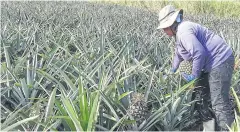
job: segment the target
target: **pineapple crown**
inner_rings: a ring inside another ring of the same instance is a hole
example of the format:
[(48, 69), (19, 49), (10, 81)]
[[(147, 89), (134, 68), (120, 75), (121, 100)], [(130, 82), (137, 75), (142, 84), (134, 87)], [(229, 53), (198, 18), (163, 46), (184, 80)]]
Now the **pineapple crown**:
[(132, 94), (132, 103), (135, 103), (144, 99), (144, 94), (135, 92)]

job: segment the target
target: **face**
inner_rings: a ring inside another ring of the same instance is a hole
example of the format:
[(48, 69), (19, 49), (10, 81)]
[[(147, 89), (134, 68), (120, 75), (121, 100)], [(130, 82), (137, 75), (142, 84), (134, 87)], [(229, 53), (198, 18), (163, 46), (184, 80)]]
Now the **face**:
[(166, 34), (170, 37), (172, 37), (174, 35), (170, 27), (165, 28), (163, 29)]

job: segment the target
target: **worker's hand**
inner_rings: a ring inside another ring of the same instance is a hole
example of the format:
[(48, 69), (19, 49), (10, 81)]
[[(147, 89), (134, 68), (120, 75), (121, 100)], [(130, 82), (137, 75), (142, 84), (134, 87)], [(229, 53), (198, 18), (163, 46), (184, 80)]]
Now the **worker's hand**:
[(197, 78), (195, 76), (191, 74), (189, 75), (185, 73), (181, 73), (181, 74), (186, 81), (189, 82), (195, 79)]

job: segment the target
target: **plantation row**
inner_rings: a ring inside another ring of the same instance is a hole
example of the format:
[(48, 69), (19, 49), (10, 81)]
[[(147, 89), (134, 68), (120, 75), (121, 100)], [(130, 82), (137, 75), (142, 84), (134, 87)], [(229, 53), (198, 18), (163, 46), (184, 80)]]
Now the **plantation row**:
[[(187, 130), (197, 124), (198, 118), (197, 113), (192, 109), (195, 101), (191, 100), (193, 82), (188, 84), (184, 82), (179, 74), (168, 74), (171, 66), (173, 40), (155, 29), (158, 24), (157, 13), (140, 9), (116, 5), (108, 5), (84, 2), (24, 2), (1, 2), (1, 101), (1, 130), (25, 130), (38, 131), (53, 130), (76, 131), (92, 131), (159, 130)], [(205, 25), (218, 33), (233, 47), (235, 56), (240, 53), (240, 40), (239, 31), (240, 19), (216, 19), (210, 15), (204, 16), (186, 16), (185, 18)], [(240, 80), (240, 70), (234, 70), (232, 86), (238, 93)], [(134, 102), (141, 102), (137, 106)]]

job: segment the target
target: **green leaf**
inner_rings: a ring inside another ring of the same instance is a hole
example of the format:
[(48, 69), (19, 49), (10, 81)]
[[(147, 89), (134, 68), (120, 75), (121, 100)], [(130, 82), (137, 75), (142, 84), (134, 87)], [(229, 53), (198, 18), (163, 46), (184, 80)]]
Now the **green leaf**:
[(20, 87), (21, 87), (21, 84), (19, 83), (14, 83), (15, 86)]
[[(155, 126), (158, 121), (159, 123), (159, 120), (165, 116), (168, 112), (166, 111), (161, 113), (159, 113), (152, 121), (151, 119), (151, 123), (148, 123), (148, 121), (146, 121), (147, 124), (143, 126), (144, 128), (139, 129), (142, 131), (149, 131), (149, 130), (154, 124)], [(140, 127), (142, 125), (141, 123)]]
[(86, 121), (88, 121), (89, 117), (89, 109), (90, 109), (88, 105), (87, 94), (87, 93), (84, 88), (83, 86), (82, 79), (81, 77), (80, 77), (78, 85), (79, 91), (79, 102), (80, 112), (80, 116), (79, 116), (81, 121), (84, 121), (84, 122), (82, 122), (83, 128), (85, 131), (87, 128), (87, 122), (85, 122)]
[[(60, 68), (58, 71), (62, 76), (63, 76), (65, 81), (69, 86), (72, 90), (73, 91), (75, 91), (77, 88), (76, 87), (71, 80), (67, 75), (67, 73), (66, 75), (63, 71), (62, 72)], [(57, 67), (56, 66), (56, 68), (57, 68)]]
[(83, 131), (83, 129), (79, 120), (78, 121), (78, 116), (75, 109), (74, 110), (74, 106), (71, 100), (69, 100), (66, 98), (62, 96), (62, 101), (65, 108), (68, 114), (72, 120), (75, 126), (77, 131)]
[[(180, 111), (182, 112), (180, 113), (174, 117), (174, 119), (172, 121), (172, 126), (173, 128), (177, 127), (178, 123), (176, 125), (177, 120), (178, 121), (181, 121), (182, 117), (182, 115), (188, 112), (188, 110), (182, 110), (184, 111)], [(181, 122), (179, 122), (179, 123), (180, 123)]]
[(50, 118), (61, 119), (71, 120), (72, 119), (68, 116), (53, 116)]
[(54, 105), (56, 93), (56, 88), (54, 88), (49, 98), (48, 103), (46, 108), (45, 117), (44, 121), (46, 122), (48, 118), (48, 117), (52, 115)]
[(93, 125), (96, 119), (97, 119), (99, 106), (100, 106), (100, 100), (99, 102), (100, 96), (100, 95), (98, 91), (96, 91), (97, 93), (93, 102), (92, 106), (91, 107), (91, 111), (88, 122), (88, 126), (87, 131), (91, 131), (95, 130), (93, 129)]
[(175, 94), (176, 94), (177, 95), (178, 95), (185, 91), (186, 90), (195, 83), (196, 79), (186, 84), (179, 89), (178, 89), (173, 92), (174, 94), (168, 93), (169, 94), (165, 94), (165, 98), (168, 98)]
[(38, 73), (43, 76), (45, 77), (50, 81), (52, 81), (58, 84), (61, 89), (64, 93), (67, 93), (65, 87), (57, 80), (51, 75), (48, 73), (42, 70), (38, 69), (37, 68), (37, 73)]
[(18, 116), (20, 111), (22, 111), (26, 106), (26, 105), (22, 107), (13, 112), (8, 115), (6, 120), (1, 124), (1, 129), (10, 125)]
[[(55, 103), (59, 110), (62, 116), (63, 114), (64, 117), (68, 117), (66, 118), (64, 118), (66, 123), (67, 123), (71, 130), (72, 131), (76, 131), (76, 129), (73, 122), (70, 117), (69, 117), (67, 112), (66, 109), (65, 109), (61, 106), (60, 101), (56, 100), (55, 99)], [(54, 115), (53, 119), (55, 117)]]
[(97, 128), (103, 131), (108, 131), (110, 130), (100, 125), (96, 124), (96, 128)]
[(155, 70), (156, 67), (155, 66), (152, 72), (151, 77), (149, 81), (148, 87), (144, 96), (146, 96), (144, 98), (146, 99), (144, 99), (146, 103), (148, 99), (148, 98), (151, 88), (154, 74)]
[(178, 97), (175, 101), (173, 105), (172, 104), (171, 112), (172, 118), (176, 113), (176, 111), (178, 107), (181, 100), (181, 97)]
[(112, 131), (117, 127), (125, 120), (126, 116), (123, 117), (109, 130)]
[(130, 92), (126, 92), (120, 95), (118, 98), (119, 101), (126, 96), (132, 93), (134, 91), (128, 91)]
[(24, 94), (25, 99), (28, 99), (29, 97), (29, 89), (24, 78), (22, 79), (20, 79), (22, 88), (22, 90)]
[(117, 122), (117, 120), (112, 116), (108, 114), (104, 113), (103, 112), (103, 117), (107, 118), (113, 121)]
[(0, 131), (9, 131), (20, 125), (24, 123), (26, 123), (33, 120), (37, 119), (39, 115), (36, 116), (24, 119), (20, 121), (18, 121), (18, 122), (13, 124), (2, 130)]
[[(27, 76), (26, 74), (27, 82), (27, 84), (30, 85), (32, 85), (32, 81), (33, 81), (31, 73), (31, 69), (30, 71), (31, 67), (30, 59), (28, 59), (27, 62), (27, 70), (26, 68), (27, 72)], [(28, 57), (31, 58), (30, 54), (29, 53)]]
[(102, 101), (108, 106), (111, 111), (111, 112), (116, 119), (117, 120), (119, 120), (119, 118), (114, 108), (113, 109), (114, 103), (112, 103), (110, 99), (108, 97), (101, 93), (102, 97), (101, 95), (102, 99)]
[[(10, 58), (8, 50), (4, 43), (3, 42), (4, 52), (6, 60), (7, 67), (10, 71), (12, 68), (10, 61)], [(6, 74), (7, 76), (7, 86), (10, 86), (9, 82), (10, 78), (8, 73)]]
[(167, 112), (168, 114), (167, 110), (166, 112), (164, 112), (169, 104), (170, 104), (170, 100), (166, 101), (168, 102), (165, 102), (163, 106), (162, 106), (156, 111), (152, 114), (150, 116), (146, 121), (146, 124), (144, 125), (141, 124), (140, 126), (142, 126), (142, 127), (138, 129), (145, 130), (148, 128), (149, 128), (150, 125), (155, 125), (152, 123), (156, 123), (156, 119), (157, 121), (161, 119), (161, 117), (166, 116)]
[(239, 113), (240, 111), (240, 102), (239, 98), (236, 93), (233, 87), (231, 87), (231, 90), (234, 96), (235, 100), (237, 104), (238, 110)]

